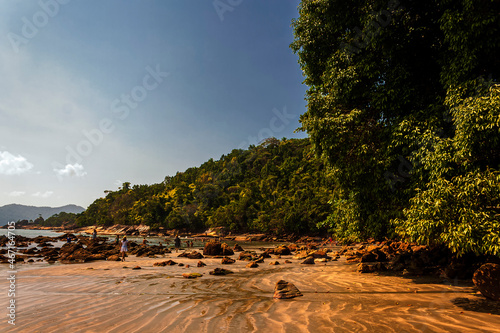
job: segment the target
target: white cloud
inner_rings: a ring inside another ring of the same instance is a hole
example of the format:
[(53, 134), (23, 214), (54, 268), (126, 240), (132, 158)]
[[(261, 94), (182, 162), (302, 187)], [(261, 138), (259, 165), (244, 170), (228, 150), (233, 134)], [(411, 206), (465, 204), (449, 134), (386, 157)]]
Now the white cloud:
[(8, 194), (8, 195), (12, 197), (17, 197), (22, 196), (26, 194), (26, 192), (22, 191), (13, 191)]
[(28, 171), (33, 168), (33, 164), (29, 163), (25, 158), (20, 155), (16, 156), (13, 155), (7, 151), (0, 151), (0, 174), (9, 175), (15, 175), (24, 173)]
[(47, 197), (53, 196), (51, 195), (55, 192), (51, 191), (48, 191), (44, 192), (37, 192), (33, 194), (32, 195), (36, 197), (45, 198), (49, 198)]
[(84, 167), (80, 164), (76, 163), (74, 164), (67, 164), (64, 168), (60, 169), (53, 169), (59, 177), (60, 176), (79, 177), (83, 177), (88, 173), (84, 171)]

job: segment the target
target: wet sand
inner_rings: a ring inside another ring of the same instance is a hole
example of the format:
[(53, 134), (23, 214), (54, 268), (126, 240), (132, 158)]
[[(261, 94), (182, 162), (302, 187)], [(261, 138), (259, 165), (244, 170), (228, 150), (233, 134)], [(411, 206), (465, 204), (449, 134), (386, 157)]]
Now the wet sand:
[[(337, 262), (319, 263), (312, 265), (304, 265), (288, 256), (276, 259), (268, 259), (257, 268), (246, 268), (247, 261), (238, 261), (231, 265), (220, 265), (220, 259), (202, 259), (208, 266), (201, 268), (196, 267), (197, 260), (178, 258), (176, 252), (157, 259), (129, 257), (126, 262), (99, 261), (81, 264), (59, 265), (39, 268), (35, 265), (19, 265), (16, 286), (16, 326), (9, 325), (5, 318), (0, 324), (1, 332), (249, 332), (479, 332), (500, 332), (500, 307), (477, 294), (472, 284), (425, 278), (415, 280), (399, 277), (356, 273), (356, 264), (346, 264), (343, 257)], [(273, 300), (274, 285), (281, 279), (294, 283), (305, 296), (287, 300)], [(153, 267), (153, 263), (169, 259), (191, 266)], [(236, 273), (226, 276), (213, 276), (207, 273), (217, 267), (229, 269)], [(1, 283), (2, 307), (6, 315), (8, 284)], [(200, 272), (202, 277), (195, 279), (184, 279), (181, 273)], [(268, 262), (278, 260), (281, 265), (273, 266)], [(141, 270), (131, 270), (136, 265), (142, 266)], [(291, 260), (292, 264), (284, 264), (285, 259)]]

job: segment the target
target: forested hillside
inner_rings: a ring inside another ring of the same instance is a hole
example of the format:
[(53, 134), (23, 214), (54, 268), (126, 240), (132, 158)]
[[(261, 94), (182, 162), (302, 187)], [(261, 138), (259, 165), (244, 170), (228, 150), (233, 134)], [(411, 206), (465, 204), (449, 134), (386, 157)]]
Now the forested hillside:
[(498, 82), (500, 71), (500, 5), (498, 1), (484, 0), (431, 1), (391, 0), (350, 1), (328, 0), (302, 0), (299, 9), (300, 17), (293, 22), (295, 39), (291, 46), (298, 55), (308, 89), (307, 93), (308, 109), (301, 117), (303, 128), (309, 135), (317, 155), (329, 168), (335, 187), (332, 213), (325, 225), (340, 237), (347, 237), (354, 240), (399, 236), (407, 240), (425, 244), (444, 244), (458, 254), (469, 252), (500, 255), (500, 86)]
[(203, 230), (209, 227), (223, 227), (228, 231), (252, 231), (279, 234), (284, 232), (289, 233), (318, 232), (317, 223), (325, 220), (330, 212), (329, 200), (332, 189), (324, 175), (322, 163), (315, 158), (308, 139), (288, 139), (278, 140), (273, 138), (267, 140), (258, 146), (252, 146), (247, 150), (235, 150), (216, 161), (211, 159), (199, 167), (193, 167), (172, 177), (166, 177), (162, 183), (150, 185), (132, 185), (126, 182), (118, 191), (109, 191), (105, 197), (98, 199), (89, 206), (87, 210), (76, 218), (78, 225), (146, 224), (154, 228), (163, 227), (170, 229)]

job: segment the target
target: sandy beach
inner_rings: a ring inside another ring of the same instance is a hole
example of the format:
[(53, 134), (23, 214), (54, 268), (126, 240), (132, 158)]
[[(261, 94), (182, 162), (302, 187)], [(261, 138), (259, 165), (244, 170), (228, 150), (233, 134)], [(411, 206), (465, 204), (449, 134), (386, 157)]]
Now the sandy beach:
[[(237, 261), (231, 265), (220, 265), (221, 258), (204, 258), (205, 267), (196, 267), (197, 260), (178, 258), (176, 252), (157, 258), (138, 258), (132, 255), (124, 262), (97, 261), (79, 264), (59, 264), (43, 267), (38, 264), (19, 264), (16, 280), (16, 326), (11, 326), (5, 318), (1, 323), (2, 331), (17, 332), (500, 332), (500, 307), (477, 293), (471, 283), (445, 280), (437, 278), (423, 278), (411, 279), (400, 277), (357, 273), (355, 264), (347, 264), (343, 258), (336, 262), (318, 263), (314, 265), (304, 265), (290, 256), (268, 259), (257, 268), (246, 268), (247, 261)], [(274, 286), (281, 278), (296, 285), (304, 296), (286, 300), (273, 299)], [(230, 269), (235, 273), (224, 276), (213, 276), (208, 273), (216, 267)], [(186, 266), (157, 267), (152, 264), (169, 259)], [(4, 311), (6, 311), (8, 283), (1, 283)], [(202, 277), (195, 279), (182, 278), (182, 273), (202, 273)], [(281, 265), (268, 265), (276, 259)], [(132, 270), (136, 266), (140, 266), (141, 270)], [(285, 263), (286, 258), (293, 263)]]
[[(18, 332), (500, 332), (500, 313), (498, 305), (485, 299), (475, 291), (473, 285), (434, 278), (423, 278), (415, 280), (399, 277), (356, 273), (356, 264), (347, 264), (343, 257), (337, 262), (319, 263), (312, 265), (304, 265), (288, 256), (276, 259), (268, 259), (257, 268), (246, 268), (247, 261), (237, 261), (231, 265), (220, 265), (221, 258), (203, 259), (207, 266), (200, 268), (196, 267), (197, 260), (178, 258), (176, 252), (160, 258), (138, 258), (131, 256), (124, 262), (99, 261), (80, 264), (61, 264), (38, 268), (36, 264), (20, 266), (16, 282), (16, 326), (11, 326), (4, 318), (1, 331)], [(287, 300), (273, 299), (274, 285), (281, 279), (294, 283), (305, 296)], [(232, 270), (234, 274), (223, 276), (213, 276), (208, 273), (218, 266)], [(153, 263), (169, 259), (186, 266), (155, 267)], [(202, 277), (195, 279), (182, 278), (182, 273), (201, 272)], [(2, 291), (3, 305), (7, 304), (6, 293)], [(281, 265), (268, 265), (275, 260)], [(3, 287), (6, 292), (9, 285), (4, 282)], [(140, 266), (141, 270), (132, 270), (136, 266)], [(292, 262), (285, 265), (286, 258)]]

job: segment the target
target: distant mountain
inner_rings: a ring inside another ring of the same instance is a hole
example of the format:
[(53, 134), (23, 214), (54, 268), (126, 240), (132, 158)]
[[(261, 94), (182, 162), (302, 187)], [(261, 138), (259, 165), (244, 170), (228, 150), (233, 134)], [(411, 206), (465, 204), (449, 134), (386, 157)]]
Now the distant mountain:
[(53, 215), (61, 212), (72, 213), (80, 213), (84, 211), (84, 208), (76, 205), (68, 205), (60, 207), (42, 207), (30, 206), (15, 204), (9, 204), (11, 205), (0, 206), (0, 226), (5, 225), (10, 221), (16, 221), (25, 219), (28, 220), (34, 220), (41, 215), (45, 219), (46, 219)]

